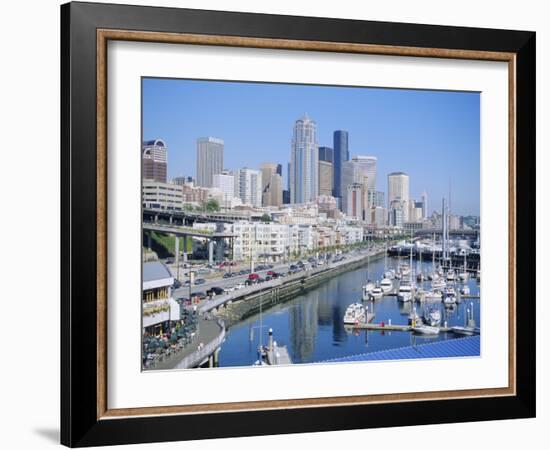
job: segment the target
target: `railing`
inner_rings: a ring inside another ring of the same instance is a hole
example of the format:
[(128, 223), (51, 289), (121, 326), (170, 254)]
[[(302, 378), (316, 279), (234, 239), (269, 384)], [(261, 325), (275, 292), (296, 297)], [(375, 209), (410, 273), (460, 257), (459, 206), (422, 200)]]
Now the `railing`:
[(264, 291), (274, 287), (278, 287), (325, 272), (330, 270), (339, 268), (341, 266), (356, 262), (365, 259), (366, 255), (359, 256), (361, 257), (352, 258), (339, 262), (329, 264), (288, 275), (283, 279), (278, 278), (256, 285), (252, 285), (227, 294), (217, 296), (213, 299), (208, 301), (198, 308), (198, 312), (202, 314), (217, 308), (226, 303), (254, 293)]
[(221, 329), (219, 335), (208, 343), (203, 347), (188, 355), (181, 360), (174, 368), (177, 369), (184, 369), (191, 368), (196, 366), (211, 355), (223, 342), (225, 338), (226, 332), (223, 322), (218, 320), (217, 322)]

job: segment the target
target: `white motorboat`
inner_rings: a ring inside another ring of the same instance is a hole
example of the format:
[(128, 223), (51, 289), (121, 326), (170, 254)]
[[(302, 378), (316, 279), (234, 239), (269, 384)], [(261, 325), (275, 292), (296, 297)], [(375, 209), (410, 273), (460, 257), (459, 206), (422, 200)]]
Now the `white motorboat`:
[(345, 312), (343, 320), (344, 324), (354, 325), (357, 324), (366, 323), (367, 315), (365, 307), (360, 303), (351, 303), (347, 308)]
[(433, 327), (439, 325), (441, 322), (441, 312), (439, 308), (430, 308), (430, 309), (426, 311), (424, 317), (424, 321), (428, 325)]
[(447, 281), (455, 281), (456, 278), (455, 273), (453, 269), (450, 269), (447, 273), (446, 277)]
[(370, 295), (372, 291), (376, 287), (374, 283), (369, 281), (362, 287), (362, 298), (365, 302), (366, 301), (370, 299)]
[(437, 335), (440, 331), (441, 330), (437, 327), (426, 325), (423, 325), (419, 326), (414, 326), (412, 329), (415, 333), (427, 335)]
[(438, 278), (438, 279), (433, 280), (431, 284), (433, 290), (440, 290), (445, 288), (446, 287), (446, 283), (442, 278)]
[(386, 279), (393, 280), (395, 277), (395, 270), (391, 269), (390, 269), (384, 272), (384, 278)]
[(398, 301), (404, 302), (408, 302), (412, 300), (412, 285), (408, 282), (404, 280), (400, 283), (400, 284), (397, 296)]
[(376, 286), (370, 293), (370, 300), (374, 300), (379, 299), (383, 297), (384, 293), (381, 287), (380, 286)]
[(448, 304), (455, 304), (457, 300), (456, 295), (454, 288), (448, 286), (444, 289), (443, 296), (443, 303)]
[(383, 293), (387, 293), (391, 291), (393, 288), (393, 284), (390, 278), (385, 277), (381, 280), (380, 285), (381, 290), (382, 288)]
[(440, 290), (433, 290), (431, 291), (425, 291), (424, 295), (424, 299), (427, 301), (441, 301), (443, 296)]

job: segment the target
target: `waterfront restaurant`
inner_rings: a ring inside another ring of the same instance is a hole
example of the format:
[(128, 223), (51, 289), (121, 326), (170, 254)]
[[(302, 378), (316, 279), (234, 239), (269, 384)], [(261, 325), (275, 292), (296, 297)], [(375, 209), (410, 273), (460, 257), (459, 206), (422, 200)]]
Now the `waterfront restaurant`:
[(143, 263), (142, 313), (142, 325), (144, 333), (154, 336), (158, 336), (169, 331), (176, 321), (180, 321), (181, 317), (179, 304), (172, 297), (172, 287), (174, 279), (167, 267), (163, 264), (157, 261)]

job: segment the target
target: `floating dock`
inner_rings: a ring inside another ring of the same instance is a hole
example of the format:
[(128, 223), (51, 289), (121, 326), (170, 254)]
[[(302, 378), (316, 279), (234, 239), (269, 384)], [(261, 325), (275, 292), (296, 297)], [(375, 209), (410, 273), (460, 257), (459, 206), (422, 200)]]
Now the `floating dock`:
[[(380, 324), (365, 323), (361, 324), (347, 325), (352, 328), (359, 329), (371, 330), (386, 331), (402, 331), (409, 332), (413, 330), (413, 326), (408, 325)], [(438, 326), (440, 332), (448, 332), (452, 331), (452, 327), (448, 327)]]

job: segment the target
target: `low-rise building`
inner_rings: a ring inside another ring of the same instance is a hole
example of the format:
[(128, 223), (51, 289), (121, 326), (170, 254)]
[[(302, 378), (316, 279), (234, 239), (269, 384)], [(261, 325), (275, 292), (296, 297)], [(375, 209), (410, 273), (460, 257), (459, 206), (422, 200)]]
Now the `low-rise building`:
[(180, 305), (172, 298), (172, 286), (174, 282), (173, 276), (165, 265), (157, 261), (143, 263), (142, 288), (142, 322), (143, 332), (152, 335), (159, 335), (171, 329), (175, 322), (181, 319)]
[(183, 191), (183, 187), (180, 185), (144, 179), (142, 185), (142, 202), (144, 208), (151, 208), (167, 210), (181, 210), (183, 205), (184, 198)]

